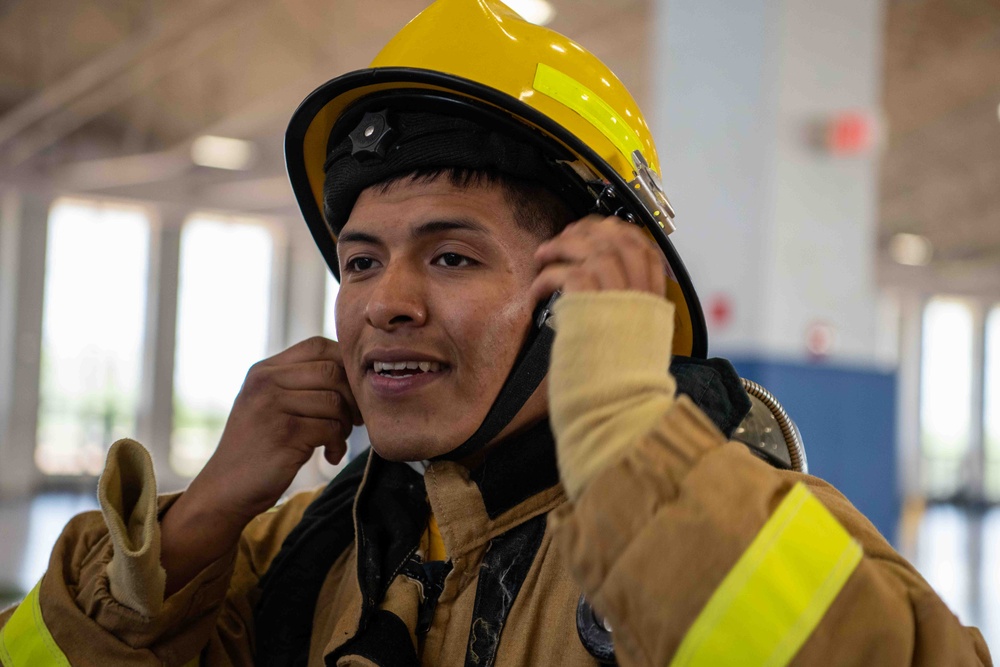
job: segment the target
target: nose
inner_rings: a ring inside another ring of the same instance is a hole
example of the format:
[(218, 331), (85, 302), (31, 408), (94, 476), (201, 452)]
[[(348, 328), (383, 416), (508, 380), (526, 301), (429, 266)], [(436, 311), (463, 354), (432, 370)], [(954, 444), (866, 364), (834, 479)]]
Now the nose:
[(365, 308), (365, 315), (367, 323), (378, 329), (391, 332), (402, 327), (418, 327), (423, 325), (427, 318), (427, 308), (419, 275), (409, 270), (404, 262), (390, 262), (376, 279), (378, 283), (374, 285)]

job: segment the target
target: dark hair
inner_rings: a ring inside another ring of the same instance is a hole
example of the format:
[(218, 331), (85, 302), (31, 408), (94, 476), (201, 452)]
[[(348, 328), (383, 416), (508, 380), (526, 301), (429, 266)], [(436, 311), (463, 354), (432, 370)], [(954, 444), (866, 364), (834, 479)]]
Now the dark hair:
[(577, 218), (568, 204), (547, 188), (524, 179), (518, 179), (495, 170), (482, 170), (454, 167), (436, 167), (419, 169), (387, 178), (371, 187), (381, 194), (385, 194), (398, 184), (404, 181), (426, 183), (445, 176), (453, 186), (461, 188), (499, 186), (518, 226), (527, 231), (544, 239), (552, 238)]

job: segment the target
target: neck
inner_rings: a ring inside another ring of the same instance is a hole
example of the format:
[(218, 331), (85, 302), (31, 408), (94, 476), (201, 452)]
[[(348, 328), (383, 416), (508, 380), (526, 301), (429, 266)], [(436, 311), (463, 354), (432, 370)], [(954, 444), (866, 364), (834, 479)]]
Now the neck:
[(492, 440), (482, 448), (466, 457), (458, 460), (460, 464), (471, 470), (480, 466), (493, 451), (506, 443), (517, 439), (536, 428), (544, 421), (547, 425), (548, 415), (544, 414), (540, 417), (536, 417), (531, 420), (520, 420), (516, 419), (509, 424)]

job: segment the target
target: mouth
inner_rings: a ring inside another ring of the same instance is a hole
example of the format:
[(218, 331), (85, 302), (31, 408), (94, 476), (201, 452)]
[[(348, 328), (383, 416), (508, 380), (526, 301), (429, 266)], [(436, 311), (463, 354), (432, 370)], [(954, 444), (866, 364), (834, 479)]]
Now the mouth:
[(451, 369), (450, 365), (419, 352), (403, 350), (383, 350), (370, 352), (364, 359), (367, 382), (376, 395), (386, 399), (398, 399), (429, 385), (448, 374)]
[(439, 373), (447, 367), (443, 364), (435, 361), (422, 361), (411, 360), (407, 361), (373, 361), (369, 367), (371, 371), (380, 376), (388, 378), (407, 378), (422, 374), (433, 373)]

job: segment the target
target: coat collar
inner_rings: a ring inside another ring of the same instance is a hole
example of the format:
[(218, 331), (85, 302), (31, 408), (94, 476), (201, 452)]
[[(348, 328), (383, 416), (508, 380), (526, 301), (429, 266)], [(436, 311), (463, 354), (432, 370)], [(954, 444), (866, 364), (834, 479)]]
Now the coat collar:
[(358, 579), (362, 594), (362, 626), (378, 605), (392, 579), (417, 547), (431, 511), (435, 514), (449, 558), (456, 558), (487, 543), (496, 536), (564, 502), (566, 498), (559, 481), (554, 442), (548, 422), (543, 421), (528, 430), (497, 445), (478, 468), (470, 471), (460, 464), (449, 461), (433, 461), (422, 476), (406, 463), (386, 461), (373, 451), (355, 505), (355, 523), (358, 545)]

